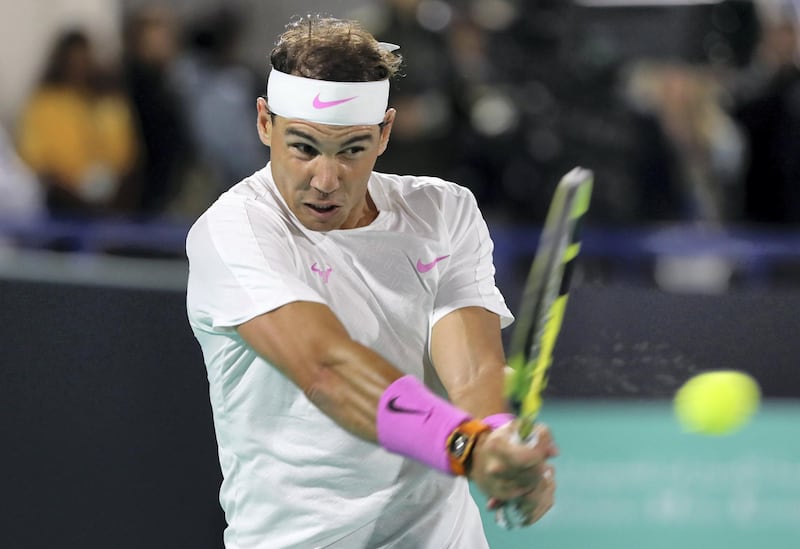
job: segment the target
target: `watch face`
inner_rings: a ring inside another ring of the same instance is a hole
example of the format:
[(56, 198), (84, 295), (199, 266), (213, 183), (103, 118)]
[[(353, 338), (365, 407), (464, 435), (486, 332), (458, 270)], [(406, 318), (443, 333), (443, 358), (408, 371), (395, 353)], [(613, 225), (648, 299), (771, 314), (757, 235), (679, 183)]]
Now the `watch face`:
[(459, 457), (463, 456), (467, 446), (468, 437), (466, 435), (458, 433), (454, 438), (451, 444), (450, 449), (450, 453), (455, 457)]

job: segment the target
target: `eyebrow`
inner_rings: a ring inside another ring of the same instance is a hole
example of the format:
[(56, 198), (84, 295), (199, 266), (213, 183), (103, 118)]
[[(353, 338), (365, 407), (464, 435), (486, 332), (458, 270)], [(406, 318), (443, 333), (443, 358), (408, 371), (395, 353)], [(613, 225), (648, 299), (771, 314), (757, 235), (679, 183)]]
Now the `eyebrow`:
[[(288, 128), (285, 133), (288, 136), (295, 136), (306, 140), (319, 148), (319, 141), (309, 134), (300, 130), (293, 128)], [(373, 136), (370, 134), (363, 134), (352, 137), (338, 146), (343, 148), (362, 141), (373, 141)]]

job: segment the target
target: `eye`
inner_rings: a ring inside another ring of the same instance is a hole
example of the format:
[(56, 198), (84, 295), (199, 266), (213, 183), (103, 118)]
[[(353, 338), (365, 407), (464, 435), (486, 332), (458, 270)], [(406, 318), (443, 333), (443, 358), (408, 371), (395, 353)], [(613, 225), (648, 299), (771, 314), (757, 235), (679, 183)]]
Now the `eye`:
[(304, 143), (294, 143), (289, 146), (294, 149), (299, 153), (304, 156), (315, 156), (320, 153), (312, 146), (308, 144)]
[(354, 156), (364, 151), (366, 147), (360, 146), (353, 146), (347, 148), (343, 150), (342, 151), (341, 153), (348, 156)]

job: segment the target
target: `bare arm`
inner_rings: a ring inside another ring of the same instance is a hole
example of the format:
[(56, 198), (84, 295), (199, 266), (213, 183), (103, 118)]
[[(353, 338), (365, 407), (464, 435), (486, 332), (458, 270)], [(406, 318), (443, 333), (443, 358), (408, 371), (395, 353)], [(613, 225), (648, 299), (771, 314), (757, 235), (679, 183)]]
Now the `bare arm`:
[(326, 305), (308, 302), (293, 302), (247, 321), (238, 327), (238, 332), (253, 349), (271, 362), (303, 391), (311, 402), (343, 428), (368, 441), (377, 442), (376, 421), (377, 406), (381, 395), (392, 382), (403, 374), (373, 351), (351, 339), (345, 328)]
[(431, 353), (434, 366), (453, 403), (478, 418), (507, 411), (503, 395), (503, 386), (505, 359), (500, 330), (500, 321), (498, 315), (480, 307), (466, 307), (451, 312), (434, 325), (432, 332)]
[[(432, 358), (438, 374), (454, 403), (478, 418), (507, 411), (503, 392), (505, 360), (498, 315), (479, 307), (457, 309), (440, 320), (433, 328), (431, 346)], [(540, 518), (553, 504), (555, 487), (554, 468), (546, 462), (558, 453), (547, 426), (537, 425), (537, 443), (533, 445), (520, 445), (514, 440), (515, 424), (509, 424), (494, 432), (480, 435), (475, 447), (469, 476), (484, 493), (491, 496), (490, 507), (498, 507), (505, 500), (519, 499), (517, 504), (525, 519), (525, 524), (531, 524)]]
[[(253, 349), (272, 363), (301, 389), (314, 404), (346, 430), (368, 441), (377, 442), (377, 411), (379, 401), (386, 389), (403, 374), (374, 352), (351, 339), (346, 330), (327, 306), (309, 302), (293, 302), (239, 325), (238, 332)], [(443, 382), (457, 405), (477, 417), (503, 411), (502, 380), (504, 363), (497, 316), (480, 308), (466, 308), (447, 315), (434, 328), (432, 354)], [(480, 437), (476, 446), (471, 477), (486, 494), (499, 499), (511, 499), (526, 494), (526, 515), (533, 521), (552, 504), (552, 483), (541, 483), (550, 444), (549, 432), (542, 432), (543, 443), (533, 448), (509, 443), (510, 427)]]

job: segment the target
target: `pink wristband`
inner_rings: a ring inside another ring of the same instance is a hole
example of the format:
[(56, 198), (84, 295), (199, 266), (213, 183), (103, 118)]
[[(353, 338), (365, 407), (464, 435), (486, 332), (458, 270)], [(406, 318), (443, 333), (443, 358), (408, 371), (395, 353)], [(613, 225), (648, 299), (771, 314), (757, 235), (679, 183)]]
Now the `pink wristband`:
[(486, 417), (482, 419), (482, 422), (490, 426), (494, 430), (499, 428), (516, 419), (516, 416), (510, 413), (498, 413)]
[(379, 401), (377, 413), (377, 431), (379, 443), (387, 450), (419, 461), (447, 474), (452, 474), (447, 447), (447, 440), (456, 427), (471, 419), (469, 415), (433, 393), (412, 375), (406, 375), (396, 380), (386, 388)]

